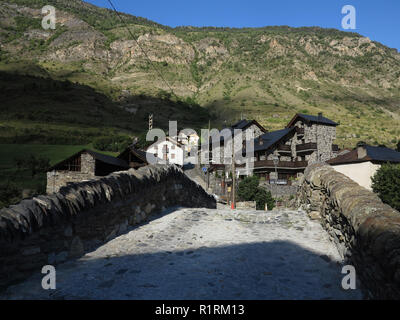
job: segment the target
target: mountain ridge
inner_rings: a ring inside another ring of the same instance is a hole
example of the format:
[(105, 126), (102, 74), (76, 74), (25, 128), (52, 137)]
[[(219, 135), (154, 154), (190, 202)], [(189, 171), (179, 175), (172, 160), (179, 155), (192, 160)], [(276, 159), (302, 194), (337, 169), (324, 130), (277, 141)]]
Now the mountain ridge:
[[(201, 104), (211, 116), (213, 125), (219, 127), (243, 116), (255, 119), (271, 130), (281, 128), (297, 112), (316, 114), (320, 112), (341, 124), (338, 128), (338, 143), (342, 146), (353, 146), (359, 139), (374, 144), (395, 145), (400, 135), (400, 55), (397, 51), (356, 33), (316, 27), (295, 28), (286, 26), (278, 26), (254, 28), (194, 27), (186, 26), (171, 28), (143, 18), (122, 14), (137, 41), (133, 40), (112, 11), (80, 1), (40, 0), (9, 0), (0, 2), (0, 40), (0, 70), (15, 63), (14, 71), (18, 73), (18, 64), (24, 61), (40, 67), (53, 79), (76, 82), (93, 87), (118, 102), (124, 94), (135, 96), (143, 95), (169, 99), (175, 99), (153, 66), (160, 71), (178, 97), (190, 104)], [(54, 5), (57, 9), (58, 23), (56, 31), (45, 31), (38, 25), (42, 16), (39, 9), (45, 3)], [(145, 112), (147, 107), (133, 103), (134, 107)], [(141, 48), (143, 48), (151, 62), (149, 63)]]

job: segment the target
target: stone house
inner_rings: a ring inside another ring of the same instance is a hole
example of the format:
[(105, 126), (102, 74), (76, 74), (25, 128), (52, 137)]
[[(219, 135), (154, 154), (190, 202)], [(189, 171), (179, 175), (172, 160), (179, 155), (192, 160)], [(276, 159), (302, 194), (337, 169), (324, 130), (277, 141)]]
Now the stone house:
[[(241, 130), (242, 134), (242, 139), (235, 141), (234, 149), (236, 155), (242, 149), (244, 149), (244, 145), (246, 140), (252, 139), (252, 140), (266, 133), (268, 131), (255, 120), (249, 120), (243, 119), (234, 124), (230, 127), (224, 128), (217, 134), (211, 131), (210, 136), (210, 145), (209, 147), (210, 151), (209, 158), (211, 164), (214, 164), (214, 167), (225, 168), (225, 165), (229, 169), (232, 162), (232, 139), (236, 130)], [(215, 147), (212, 145), (213, 141), (220, 143)], [(232, 138), (227, 141), (226, 142), (224, 136)]]
[(125, 170), (129, 169), (129, 166), (127, 162), (121, 159), (95, 152), (90, 150), (84, 149), (68, 158), (52, 166), (47, 173), (47, 184), (46, 191), (48, 194), (58, 192), (60, 188), (69, 184), (70, 183), (75, 183), (90, 180), (99, 176), (106, 176), (113, 172)]
[(400, 163), (400, 152), (384, 147), (380, 147), (370, 146), (363, 143), (359, 143), (356, 148), (349, 152), (348, 152), (326, 162), (329, 164), (337, 171), (345, 175), (363, 187), (369, 190), (372, 190), (372, 183), (371, 178), (381, 166), (383, 163)]
[[(288, 185), (304, 172), (305, 168), (309, 165), (318, 162), (324, 162), (336, 157), (339, 150), (338, 146), (333, 143), (336, 138), (336, 129), (337, 123), (325, 117), (321, 113), (317, 116), (301, 114), (296, 114), (284, 129), (267, 133), (256, 138), (254, 142), (254, 154), (255, 156), (253, 173), (264, 177), (267, 182)], [(273, 159), (276, 155), (278, 157), (277, 172), (279, 177), (276, 177)]]
[[(254, 149), (254, 157), (251, 159), (253, 167), (250, 171), (244, 169), (244, 164), (236, 166), (237, 176), (255, 174), (261, 177), (268, 183), (274, 184), (289, 185), (303, 173), (306, 167), (310, 164), (318, 162), (323, 162), (336, 157), (338, 150), (338, 146), (333, 143), (336, 138), (336, 127), (338, 124), (331, 120), (326, 118), (321, 114), (317, 116), (301, 114), (296, 114), (284, 129), (269, 132), (255, 121), (242, 120), (231, 127), (232, 132), (234, 128), (250, 130), (250, 136), (253, 137)], [(230, 167), (223, 164), (214, 164), (210, 167), (212, 171), (217, 171), (219, 176), (224, 175), (232, 169)], [(273, 159), (276, 154), (278, 158), (277, 170), (278, 176), (276, 177)], [(242, 144), (244, 153), (246, 148), (245, 141), (246, 137), (243, 133), (243, 139)], [(235, 149), (242, 147), (235, 142)], [(227, 147), (231, 148), (231, 144)]]

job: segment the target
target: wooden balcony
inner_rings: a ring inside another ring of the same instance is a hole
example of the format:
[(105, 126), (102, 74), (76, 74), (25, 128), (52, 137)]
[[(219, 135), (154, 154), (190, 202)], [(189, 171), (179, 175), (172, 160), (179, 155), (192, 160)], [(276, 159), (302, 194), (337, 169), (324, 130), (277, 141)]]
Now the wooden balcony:
[(303, 143), (305, 144), (300, 144), (296, 146), (296, 149), (298, 153), (304, 152), (313, 151), (317, 150), (317, 144), (315, 143)]
[[(303, 169), (307, 167), (308, 165), (308, 161), (279, 161), (278, 166), (277, 164), (277, 169)], [(254, 163), (254, 167), (255, 169), (262, 168), (268, 168), (275, 169), (275, 166), (272, 160), (263, 160), (259, 161), (255, 161)]]
[(281, 146), (278, 146), (277, 150), (279, 151), (277, 152), (284, 153), (291, 153), (291, 146), (287, 145), (280, 145)]

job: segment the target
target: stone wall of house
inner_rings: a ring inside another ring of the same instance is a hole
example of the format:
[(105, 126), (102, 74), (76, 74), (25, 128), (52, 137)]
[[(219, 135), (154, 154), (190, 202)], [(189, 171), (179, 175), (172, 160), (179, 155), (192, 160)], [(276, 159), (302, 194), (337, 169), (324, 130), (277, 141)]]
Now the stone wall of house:
[(152, 213), (161, 211), (171, 206), (199, 207), (216, 208), (216, 202), (214, 197), (205, 192), (203, 188), (186, 176), (183, 171), (173, 166), (150, 166), (114, 173), (105, 177), (98, 177), (90, 181), (78, 183), (61, 188), (60, 192), (45, 196), (39, 196), (28, 200), (24, 200), (17, 205), (11, 206), (0, 211), (0, 288), (4, 288), (13, 283), (23, 280), (33, 273), (40, 273), (43, 266), (48, 264), (55, 265), (68, 259), (81, 256), (86, 252), (122, 233), (126, 232), (129, 227), (145, 221)]
[(259, 185), (268, 191), (270, 191), (273, 196), (278, 198), (294, 196), (296, 195), (298, 190), (298, 186), (294, 185), (288, 186), (290, 185), (276, 185), (272, 184), (272, 185), (267, 182), (263, 181), (261, 181)]
[(356, 268), (357, 276), (361, 281), (366, 297), (378, 299), (400, 299), (400, 213), (382, 202), (375, 194), (362, 187), (344, 175), (334, 170), (331, 166), (324, 164), (314, 164), (306, 169), (298, 194), (298, 204), (302, 205), (314, 219), (320, 219), (322, 225), (327, 231), (343, 257)]
[(47, 172), (47, 180), (46, 193), (49, 194), (59, 191), (61, 187), (68, 185), (70, 183), (75, 183), (93, 179), (95, 176), (95, 160), (93, 156), (88, 153), (81, 153), (81, 171), (53, 171)]
[(96, 161), (92, 155), (88, 153), (82, 153), (81, 156), (81, 173), (89, 174), (94, 176), (95, 174), (95, 163)]
[(256, 138), (264, 134), (264, 132), (256, 125), (254, 124), (250, 126), (247, 130), (251, 130), (253, 137), (254, 138)]
[[(309, 126), (305, 124), (304, 127), (304, 143), (317, 143), (317, 151), (311, 154), (306, 156), (306, 160), (311, 164), (318, 162), (318, 156), (319, 158), (319, 162), (323, 162), (333, 158), (335, 156), (332, 150), (332, 145), (336, 137), (336, 127), (332, 126), (328, 126), (314, 123)], [(302, 143), (301, 141), (298, 143)]]

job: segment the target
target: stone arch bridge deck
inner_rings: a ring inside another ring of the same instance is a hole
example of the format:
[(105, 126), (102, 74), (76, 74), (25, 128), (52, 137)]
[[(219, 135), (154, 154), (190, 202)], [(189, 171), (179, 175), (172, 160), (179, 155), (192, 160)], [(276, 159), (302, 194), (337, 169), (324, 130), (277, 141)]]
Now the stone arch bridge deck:
[(9, 287), (0, 297), (2, 299), (362, 299), (360, 290), (342, 290), (342, 261), (338, 252), (319, 222), (310, 220), (304, 211), (234, 211), (227, 209), (197, 209), (175, 208), (155, 216), (151, 220), (133, 228), (125, 234), (117, 237), (77, 260), (66, 262), (56, 266), (57, 276), (57, 290), (43, 290), (41, 284), (42, 274), (34, 275), (23, 283)]

